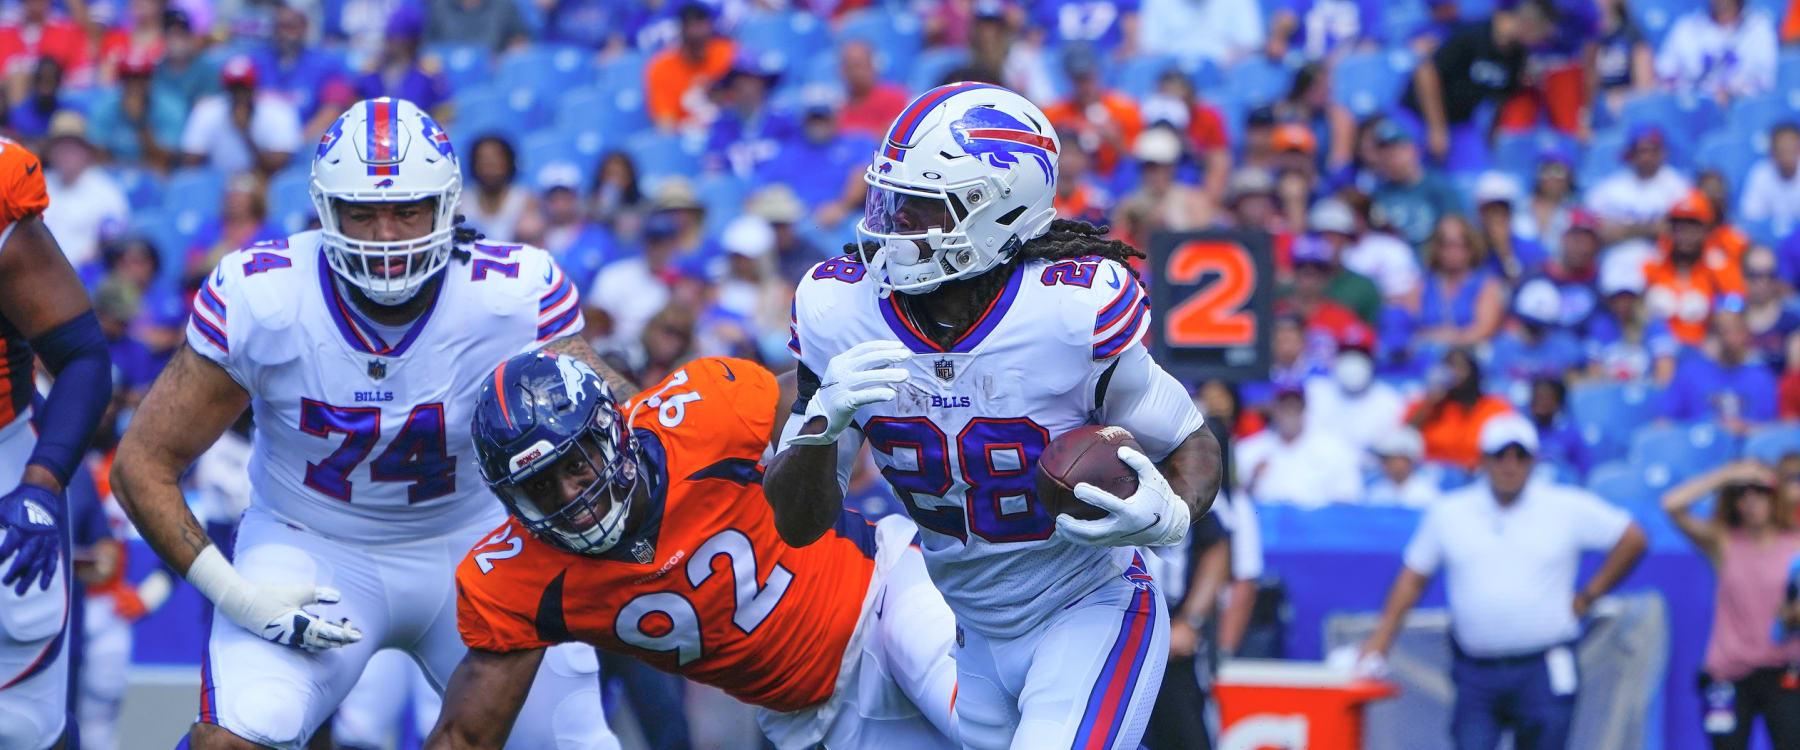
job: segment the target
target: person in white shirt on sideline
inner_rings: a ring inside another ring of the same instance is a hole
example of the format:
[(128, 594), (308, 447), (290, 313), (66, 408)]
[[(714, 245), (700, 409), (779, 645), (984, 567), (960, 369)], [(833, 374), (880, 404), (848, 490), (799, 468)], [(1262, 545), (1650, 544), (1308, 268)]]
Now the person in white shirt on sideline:
[(1333, 502), (1353, 502), (1359, 500), (1362, 489), (1361, 474), (1356, 450), (1347, 440), (1325, 429), (1306, 429), (1305, 396), (1299, 384), (1279, 384), (1270, 411), (1269, 428), (1236, 444), (1234, 456), (1239, 485), (1250, 499), (1265, 503), (1284, 503), (1313, 508)]
[(1436, 467), (1422, 465), (1424, 445), (1422, 437), (1417, 430), (1407, 426), (1387, 430), (1372, 446), (1370, 451), (1379, 464), (1379, 474), (1366, 486), (1364, 502), (1370, 505), (1392, 505), (1413, 508), (1423, 508), (1433, 503), (1443, 495), (1440, 489), (1441, 473)]
[[(1647, 254), (1652, 251), (1670, 208), (1693, 190), (1690, 180), (1667, 163), (1666, 136), (1661, 126), (1649, 123), (1635, 125), (1629, 132), (1623, 156), (1626, 167), (1611, 174), (1588, 190), (1584, 203), (1601, 221), (1601, 236), (1603, 247), (1621, 243), (1636, 246), (1636, 251)], [(1616, 247), (1609, 254), (1616, 254)]]
[(1329, 375), (1309, 377), (1304, 384), (1306, 427), (1307, 432), (1333, 433), (1348, 441), (1355, 451), (1366, 452), (1384, 436), (1403, 424), (1407, 402), (1393, 386), (1373, 379), (1374, 363), (1370, 353), (1373, 341), (1345, 341), (1334, 357)]
[[(1574, 646), (1582, 634), (1582, 623), (1596, 599), (1611, 590), (1636, 565), (1647, 545), (1645, 534), (1628, 513), (1579, 488), (1532, 478), (1538, 444), (1535, 427), (1521, 416), (1509, 415), (1488, 420), (1478, 437), (1487, 476), (1469, 487), (1448, 494), (1426, 511), (1404, 554), (1404, 564), (1387, 597), (1379, 625), (1362, 648), (1358, 669), (1379, 673), (1403, 619), (1440, 567), (1445, 570), (1454, 659), (1451, 677), (1457, 693), (1450, 725), (1456, 750), (1494, 750), (1504, 733), (1511, 730), (1516, 750), (1552, 750), (1566, 747), (1578, 686)], [(1578, 590), (1574, 584), (1582, 551), (1606, 550), (1606, 558), (1597, 572)]]
[(1768, 13), (1760, 9), (1746, 9), (1744, 0), (1710, 0), (1707, 8), (1690, 11), (1671, 26), (1655, 59), (1654, 70), (1659, 81), (1672, 90), (1703, 93), (1724, 101), (1730, 98), (1762, 94), (1774, 89), (1776, 81), (1778, 45), (1775, 23)]
[(1740, 199), (1739, 218), (1751, 222), (1769, 222), (1774, 237), (1787, 237), (1800, 223), (1800, 126), (1792, 122), (1782, 122), (1771, 130), (1768, 157), (1755, 163), (1747, 174)]

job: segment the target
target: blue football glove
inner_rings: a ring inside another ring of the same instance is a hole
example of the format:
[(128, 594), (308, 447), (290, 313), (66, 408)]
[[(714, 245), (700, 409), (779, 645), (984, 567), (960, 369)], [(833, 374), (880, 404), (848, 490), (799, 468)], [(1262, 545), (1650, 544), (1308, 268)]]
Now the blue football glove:
[(58, 495), (43, 487), (22, 483), (0, 499), (0, 562), (11, 556), (12, 561), (0, 582), (0, 586), (12, 586), (16, 594), (23, 596), (35, 578), (41, 590), (49, 588), (59, 563), (64, 537), (59, 524), (64, 505)]

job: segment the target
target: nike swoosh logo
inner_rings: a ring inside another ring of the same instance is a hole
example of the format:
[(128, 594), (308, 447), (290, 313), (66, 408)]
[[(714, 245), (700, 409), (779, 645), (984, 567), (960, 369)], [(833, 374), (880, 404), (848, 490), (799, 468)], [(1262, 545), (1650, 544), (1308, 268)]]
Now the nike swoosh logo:
[(38, 167), (38, 164), (33, 163), (26, 166), (25, 173), (28, 175), (34, 174)]
[(725, 372), (725, 376), (728, 381), (736, 381), (735, 375), (726, 363), (722, 360), (718, 362)]
[(1111, 269), (1111, 279), (1108, 283), (1111, 288), (1117, 289), (1121, 287), (1121, 282), (1116, 267)]

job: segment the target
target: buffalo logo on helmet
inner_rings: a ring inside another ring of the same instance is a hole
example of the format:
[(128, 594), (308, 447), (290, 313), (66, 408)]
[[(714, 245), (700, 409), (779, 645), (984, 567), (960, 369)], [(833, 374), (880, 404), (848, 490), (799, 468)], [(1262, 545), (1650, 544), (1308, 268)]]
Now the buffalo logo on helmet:
[(454, 150), (447, 132), (430, 117), (426, 115), (423, 119), (423, 134), (425, 141), (429, 144), (442, 156), (448, 158), (454, 158)]
[(1017, 164), (1020, 156), (1029, 156), (1039, 166), (1048, 182), (1054, 182), (1056, 146), (1055, 141), (1014, 116), (993, 107), (974, 107), (951, 125), (950, 131), (955, 141), (969, 154), (996, 168), (1008, 168)]
[(374, 184), (376, 188), (389, 188), (393, 186), (394, 182), (392, 178), (386, 178)]
[(342, 134), (343, 121), (341, 117), (332, 124), (321, 137), (316, 152), (315, 158), (323, 158), (341, 138)]

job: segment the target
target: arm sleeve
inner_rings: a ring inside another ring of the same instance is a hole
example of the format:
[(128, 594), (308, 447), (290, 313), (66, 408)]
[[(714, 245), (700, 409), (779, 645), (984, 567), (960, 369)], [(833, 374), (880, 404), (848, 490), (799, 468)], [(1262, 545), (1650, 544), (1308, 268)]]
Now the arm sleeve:
[(41, 466), (55, 475), (60, 484), (67, 486), (74, 471), (78, 469), (90, 436), (110, 401), (112, 388), (110, 356), (95, 313), (88, 311), (30, 340), (30, 345), (44, 362), (55, 379), (35, 421), (39, 436), (27, 463)]
[(1429, 577), (1435, 574), (1442, 560), (1442, 542), (1436, 524), (1437, 513), (1428, 510), (1422, 517), (1419, 526), (1405, 548), (1402, 561), (1407, 568), (1420, 575)]
[(1160, 461), (1166, 458), (1189, 436), (1204, 426), (1204, 420), (1184, 387), (1154, 361), (1144, 346), (1136, 345), (1120, 355), (1102, 376), (1099, 387), (1105, 390), (1097, 393), (1099, 423), (1121, 426), (1130, 431), (1153, 460)]
[(538, 297), (537, 335), (535, 341), (528, 349), (534, 349), (554, 339), (577, 334), (583, 329), (584, 319), (581, 313), (580, 296), (573, 283), (553, 260), (545, 256), (548, 267), (541, 275), (545, 283)]
[(1632, 517), (1626, 510), (1608, 504), (1590, 493), (1572, 488), (1567, 488), (1568, 497), (1562, 500), (1573, 516), (1570, 528), (1574, 530), (1582, 547), (1588, 549), (1608, 549), (1617, 543), (1632, 522)]

